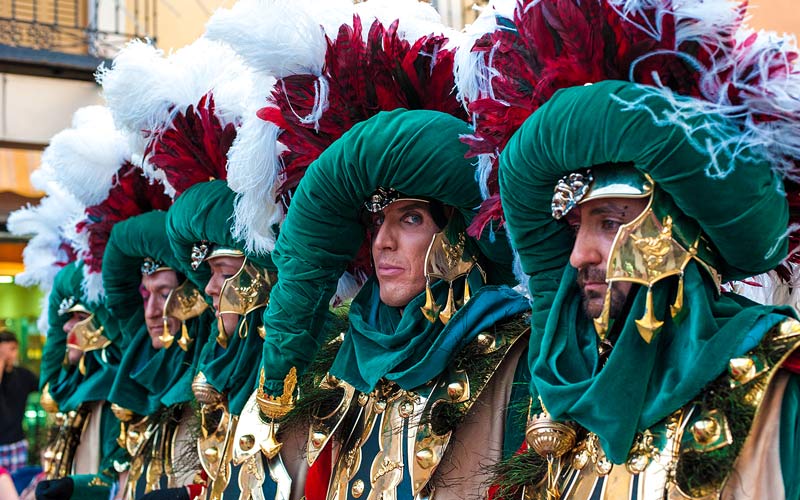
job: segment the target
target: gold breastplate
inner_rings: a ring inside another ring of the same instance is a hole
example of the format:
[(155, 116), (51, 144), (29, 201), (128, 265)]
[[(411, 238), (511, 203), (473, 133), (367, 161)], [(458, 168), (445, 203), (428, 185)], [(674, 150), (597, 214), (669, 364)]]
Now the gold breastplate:
[[(322, 382), (329, 388), (343, 390), (340, 404), (323, 416), (316, 416), (309, 433), (308, 448), (309, 464), (313, 462), (332, 437), (341, 445), (339, 454), (334, 459), (334, 466), (327, 494), (327, 500), (396, 498), (405, 473), (409, 476), (413, 498), (428, 499), (434, 498), (435, 488), (432, 479), (443, 458), (454, 429), (466, 415), (515, 342), (525, 333), (517, 332), (513, 334), (480, 335), (468, 348), (471, 355), (478, 355), (487, 361), (480, 374), (470, 372), (471, 365), (464, 359), (455, 362), (433, 381), (413, 391), (404, 390), (391, 381), (382, 380), (371, 393), (360, 393), (347, 383), (328, 377)], [(372, 456), (364, 455), (364, 446), (375, 433), (380, 449)], [(369, 465), (368, 482), (355, 477), (363, 465)], [(349, 425), (341, 425), (346, 420)]]
[(535, 485), (526, 488), (525, 497), (534, 499), (607, 500), (635, 499), (640, 500), (657, 500), (718, 499), (732, 474), (738, 457), (751, 432), (753, 423), (761, 410), (768, 388), (783, 361), (800, 345), (800, 322), (788, 318), (772, 329), (758, 347), (744, 356), (730, 360), (727, 372), (708, 385), (695, 399), (652, 427), (638, 434), (624, 464), (614, 465), (607, 459), (596, 435), (584, 432), (579, 434), (575, 446), (555, 462), (559, 494), (548, 496), (545, 475), (546, 466), (539, 461), (539, 478), (532, 481)]

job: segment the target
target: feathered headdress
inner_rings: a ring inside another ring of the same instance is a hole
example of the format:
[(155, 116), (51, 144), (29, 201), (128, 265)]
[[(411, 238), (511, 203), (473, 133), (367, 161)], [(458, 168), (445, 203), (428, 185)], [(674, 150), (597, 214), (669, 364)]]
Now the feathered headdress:
[[(329, 19), (342, 15), (339, 11), (326, 19), (304, 10), (302, 3), (294, 6), (282, 1), (270, 2), (247, 1), (239, 3), (233, 10), (220, 12), (209, 22), (207, 35), (228, 42), (257, 71), (275, 76), (277, 80), (268, 99), (257, 112), (269, 134), (262, 140), (265, 147), (275, 147), (265, 179), (270, 179), (270, 193), (289, 205), (292, 191), (302, 177), (307, 167), (331, 144), (354, 125), (382, 111), (399, 108), (440, 110), (466, 120), (466, 116), (454, 94), (453, 64), (454, 50), (449, 48), (447, 35), (453, 32), (438, 22), (438, 14), (429, 6), (415, 1), (401, 2), (372, 2), (356, 5), (356, 15), (351, 4), (344, 23), (336, 24)], [(271, 52), (276, 43), (263, 39), (273, 31), (260, 26), (256, 39), (242, 39), (240, 27), (257, 20), (284, 19), (268, 9), (295, 9), (290, 19), (310, 26), (290, 49), (299, 57), (287, 59), (285, 51)], [(275, 235), (253, 232), (254, 224), (241, 224), (241, 218), (267, 220), (258, 206), (259, 199), (251, 194), (263, 195), (267, 190), (238, 190), (238, 186), (231, 185), (239, 194), (235, 216), (235, 227), (245, 226), (250, 230), (241, 232), (245, 240), (272, 249)], [(231, 165), (245, 164), (236, 153), (252, 149), (238, 143), (230, 153)], [(363, 277), (369, 261), (363, 260), (351, 269), (355, 276)], [(372, 24), (366, 32), (362, 26), (362, 18)], [(286, 59), (294, 63), (287, 66)]]
[[(672, 99), (674, 110), (669, 116), (653, 117), (664, 122), (678, 123), (693, 115), (713, 112), (730, 118), (741, 127), (740, 146), (756, 146), (786, 178), (797, 181), (796, 159), (800, 154), (800, 101), (797, 91), (800, 75), (794, 63), (798, 55), (794, 39), (767, 33), (756, 33), (743, 26), (744, 6), (721, 0), (673, 2), (669, 0), (524, 0), (518, 3), (512, 19), (497, 15), (494, 29), (477, 39), (470, 52), (459, 55), (458, 84), (475, 126), (474, 134), (464, 138), (479, 161), (479, 174), (485, 197), (479, 217), (472, 223), (471, 234), (478, 235), (487, 224), (504, 222), (497, 180), (497, 157), (519, 125), (559, 89), (613, 79), (649, 85), (668, 99), (676, 94), (697, 98), (686, 102)], [(711, 165), (708, 175), (725, 177), (726, 165)], [(632, 109), (645, 109), (641, 103), (625, 103)], [(798, 199), (791, 195), (793, 210)]]
[(249, 95), (257, 85), (236, 54), (221, 44), (202, 38), (167, 57), (158, 49), (139, 41), (130, 42), (115, 58), (110, 68), (100, 68), (97, 76), (116, 123), (130, 138), (133, 158), (140, 158), (147, 176), (164, 181), (169, 195), (178, 195), (190, 186), (213, 178), (227, 179), (227, 155), (248, 105)]
[(72, 237), (79, 258), (83, 259), (85, 274), (84, 285), (89, 301), (98, 301), (102, 295), (102, 257), (113, 225), (134, 215), (155, 209), (166, 209), (171, 203), (170, 197), (165, 194), (163, 185), (145, 178), (140, 169), (132, 163), (126, 137), (114, 127), (109, 109), (99, 106), (78, 109), (73, 119), (73, 127), (56, 134), (43, 155), (43, 162), (48, 165), (54, 180), (86, 207)]
[(27, 287), (36, 286), (43, 292), (41, 313), (37, 322), (38, 331), (46, 334), (48, 330), (48, 306), (49, 294), (56, 275), (61, 268), (77, 259), (77, 253), (73, 247), (69, 235), (83, 213), (83, 205), (51, 179), (52, 169), (43, 164), (31, 176), (32, 185), (46, 194), (36, 206), (28, 205), (9, 214), (7, 226), (10, 233), (20, 236), (31, 236), (23, 251), (24, 270), (15, 277), (16, 284)]

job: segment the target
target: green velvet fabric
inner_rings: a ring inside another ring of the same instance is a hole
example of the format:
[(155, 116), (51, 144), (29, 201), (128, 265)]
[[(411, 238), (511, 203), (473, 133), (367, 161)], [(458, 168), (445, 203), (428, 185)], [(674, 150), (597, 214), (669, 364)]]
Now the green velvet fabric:
[(142, 277), (140, 268), (146, 256), (180, 272), (181, 266), (171, 249), (166, 231), (166, 211), (152, 211), (131, 218), (119, 223), (113, 228), (104, 254), (103, 275), (107, 306), (120, 321), (123, 337), (127, 339), (127, 347), (122, 358), (119, 371), (110, 392), (109, 400), (140, 415), (150, 415), (166, 404), (164, 400), (174, 404), (191, 401), (193, 397), (190, 386), (199, 353), (208, 336), (213, 316), (209, 314), (186, 322), (190, 336), (195, 339), (187, 352), (175, 344), (169, 349), (153, 349), (144, 318), (143, 301), (139, 289)]
[[(365, 231), (360, 218), (365, 200), (379, 187), (392, 188), (406, 195), (430, 198), (455, 207), (466, 220), (470, 221), (481, 202), (473, 162), (464, 158), (468, 147), (458, 141), (458, 135), (471, 132), (467, 124), (449, 115), (433, 111), (399, 109), (381, 113), (356, 125), (328, 148), (307, 170), (295, 193), (272, 255), (279, 272), (279, 281), (273, 289), (269, 307), (265, 314), (266, 338), (262, 362), (266, 373), (265, 391), (273, 395), (282, 393), (284, 376), (293, 365), (302, 373), (317, 351), (330, 300), (336, 289), (337, 281), (364, 241)], [(492, 262), (487, 267), (489, 284), (512, 283), (511, 253), (504, 236), (491, 241), (487, 236), (478, 242), (481, 253)]]
[(83, 273), (83, 265), (79, 263), (69, 263), (56, 274), (48, 300), (48, 328), (46, 341), (43, 349), (40, 367), (40, 390), (46, 384), (56, 382), (62, 369), (66, 348), (66, 334), (62, 329), (68, 319), (67, 315), (59, 316), (58, 311), (62, 300), (71, 296), (75, 296), (76, 291), (80, 290)]
[[(403, 389), (414, 390), (438, 376), (448, 365), (456, 354), (480, 333), (486, 331), (497, 323), (522, 313), (529, 308), (528, 300), (507, 286), (486, 286), (479, 288), (469, 301), (444, 325), (439, 321), (431, 323), (419, 311), (425, 302), (425, 291), (413, 299), (401, 312), (399, 308), (388, 306), (381, 302), (377, 279), (373, 277), (367, 282), (351, 304), (349, 316), (349, 328), (330, 370), (331, 374), (349, 383), (361, 392), (371, 392), (382, 377), (395, 382)], [(445, 303), (448, 292), (448, 283), (441, 281), (431, 286), (437, 303)]]
[[(693, 131), (691, 141), (682, 126), (654, 121), (664, 119), (671, 106), (655, 90), (625, 82), (606, 81), (586, 87), (563, 89), (527, 120), (510, 141), (500, 158), (500, 185), (508, 230), (525, 272), (530, 275), (533, 314), (529, 361), (532, 369), (531, 390), (557, 419), (572, 419), (597, 434), (613, 463), (624, 462), (636, 432), (653, 424), (688, 401), (724, 370), (731, 355), (753, 347), (768, 328), (793, 312), (788, 308), (754, 307), (742, 298), (717, 294), (715, 287), (694, 262), (686, 268), (685, 313), (678, 323), (671, 321), (668, 308), (675, 294), (676, 278), (664, 280), (654, 286), (654, 312), (666, 324), (650, 345), (640, 338), (633, 321), (643, 315), (646, 289), (635, 286), (627, 318), (614, 326), (618, 341), (603, 371), (598, 366), (595, 329), (581, 311), (575, 271), (568, 263), (574, 235), (565, 222), (553, 220), (549, 208), (556, 181), (569, 172), (598, 164), (630, 162), (653, 178), (656, 184), (685, 215), (698, 222), (719, 253), (723, 278), (734, 279), (772, 269), (786, 254), (788, 209), (779, 180), (754, 151), (720, 152), (717, 161), (735, 167), (725, 178), (705, 174), (712, 161), (702, 147), (721, 135), (730, 134), (732, 126), (713, 114), (694, 118), (685, 126)], [(638, 110), (625, 109), (619, 101), (640, 103)]]
[[(244, 251), (244, 243), (233, 239), (230, 232), (235, 196), (224, 181), (211, 181), (193, 186), (181, 194), (167, 213), (167, 233), (173, 252), (185, 265), (187, 274), (203, 290), (210, 275), (208, 264), (203, 263), (197, 272), (192, 271), (188, 266), (192, 246), (203, 239), (215, 244)], [(230, 412), (238, 415), (255, 387), (260, 367), (260, 358), (263, 342), (257, 331), (262, 324), (262, 309), (257, 309), (239, 321), (247, 322), (249, 334), (243, 340), (235, 332), (228, 340), (227, 348), (218, 347), (216, 340), (218, 333), (216, 320), (212, 320), (210, 333), (198, 360), (197, 370), (202, 372), (213, 387), (228, 396)], [(269, 255), (255, 255), (244, 252), (249, 261), (264, 269), (275, 270)]]
[(208, 382), (218, 391), (227, 395), (230, 412), (235, 415), (239, 415), (249, 397), (255, 390), (261, 365), (261, 353), (263, 349), (263, 341), (256, 329), (263, 324), (262, 310), (258, 309), (239, 321), (247, 321), (248, 335), (243, 339), (235, 332), (229, 337), (227, 348), (222, 348), (215, 340), (218, 333), (218, 328), (216, 318), (212, 323), (211, 333), (208, 341), (204, 347), (199, 359), (198, 370), (203, 372)]
[(800, 375), (794, 374), (789, 378), (782, 401), (780, 425), (780, 456), (785, 495), (785, 500), (800, 500)]
[[(81, 287), (83, 268), (82, 262), (67, 265), (59, 272), (50, 295), (48, 307), (49, 333), (53, 335), (53, 344), (43, 352), (43, 365), (47, 366), (51, 395), (58, 404), (61, 411), (69, 411), (77, 409), (82, 402), (106, 400), (121, 357), (119, 344), (121, 337), (118, 322), (108, 312), (103, 304), (87, 303)], [(71, 295), (95, 314), (95, 322), (104, 327), (104, 333), (112, 342), (107, 348), (85, 353), (84, 363), (86, 370), (85, 376), (80, 373), (77, 366), (62, 366), (66, 349), (66, 335), (62, 329), (69, 316), (58, 316), (58, 310), (62, 299)], [(59, 368), (56, 373), (54, 369), (56, 361)]]
[[(173, 255), (177, 257), (182, 272), (196, 283), (202, 291), (211, 275), (208, 266), (205, 262), (195, 271), (190, 268), (190, 259), (192, 246), (203, 240), (226, 247), (244, 250), (245, 242), (234, 239), (231, 233), (231, 223), (235, 194), (223, 180), (215, 180), (194, 185), (181, 194), (167, 212), (167, 232)], [(259, 267), (267, 269), (275, 269), (269, 255), (248, 254), (248, 259)]]

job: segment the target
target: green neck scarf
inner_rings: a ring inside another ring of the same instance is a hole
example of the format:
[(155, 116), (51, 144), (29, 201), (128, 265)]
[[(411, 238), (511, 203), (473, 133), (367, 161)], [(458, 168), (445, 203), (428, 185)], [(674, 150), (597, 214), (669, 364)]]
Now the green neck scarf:
[[(703, 276), (696, 263), (692, 262), (685, 270), (685, 295), (684, 312), (676, 323), (667, 315), (664, 327), (649, 345), (638, 334), (635, 321), (644, 311), (646, 287), (634, 288), (635, 296), (623, 324), (617, 325), (619, 336), (604, 367), (599, 366), (596, 334), (592, 323), (582, 311), (580, 292), (576, 283), (577, 271), (570, 266), (566, 267), (545, 327), (539, 336), (531, 339), (529, 359), (532, 369), (531, 393), (539, 396), (552, 417), (558, 420), (573, 420), (598, 436), (607, 455), (613, 463), (620, 464), (626, 460), (636, 433), (653, 425), (687, 403), (726, 370), (729, 360), (752, 349), (769, 329), (793, 313), (789, 307), (756, 306), (746, 299), (730, 293), (717, 297), (714, 285)], [(675, 293), (676, 280), (667, 280), (654, 286), (654, 311), (668, 311), (669, 302)]]
[(109, 396), (109, 400), (140, 415), (151, 415), (163, 406), (167, 407), (192, 400), (191, 382), (196, 364), (201, 348), (196, 346), (205, 344), (208, 329), (205, 325), (209, 325), (212, 319), (210, 313), (186, 322), (190, 337), (195, 340), (190, 346), (188, 351), (183, 351), (176, 343), (168, 349), (153, 349), (150, 338), (145, 325), (141, 325), (131, 341), (123, 356), (118, 373)]
[(261, 355), (263, 348), (263, 340), (256, 329), (263, 324), (262, 316), (263, 310), (258, 308), (239, 321), (247, 321), (248, 333), (245, 338), (239, 338), (238, 329), (229, 337), (227, 348), (223, 348), (215, 341), (218, 330), (217, 322), (213, 321), (211, 333), (202, 354), (198, 369), (204, 374), (207, 380), (217, 391), (226, 394), (229, 404), (229, 411), (234, 415), (239, 415), (249, 397), (255, 390), (261, 364)]
[[(441, 373), (465, 345), (498, 322), (522, 313), (530, 307), (527, 299), (507, 286), (482, 286), (445, 326), (439, 320), (431, 324), (422, 314), (419, 308), (425, 304), (425, 292), (421, 293), (406, 306), (402, 315), (399, 308), (388, 306), (381, 302), (377, 280), (373, 276), (364, 286), (352, 303), (349, 316), (350, 326), (331, 368), (331, 374), (346, 381), (362, 392), (370, 392), (382, 377), (395, 382), (403, 389), (412, 390), (428, 382)], [(448, 284), (440, 280), (431, 287), (438, 304), (446, 303)]]
[(58, 404), (61, 411), (69, 411), (76, 410), (82, 403), (86, 402), (106, 400), (115, 377), (120, 360), (119, 349), (112, 344), (106, 348), (86, 353), (85, 358), (86, 376), (82, 375), (76, 366), (67, 367), (63, 369), (57, 381), (51, 384), (51, 395)]

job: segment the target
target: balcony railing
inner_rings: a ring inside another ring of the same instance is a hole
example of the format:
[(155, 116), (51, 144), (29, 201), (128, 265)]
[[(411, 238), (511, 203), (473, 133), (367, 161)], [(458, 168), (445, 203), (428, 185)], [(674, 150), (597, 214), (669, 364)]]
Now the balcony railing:
[(154, 41), (156, 37), (156, 0), (1, 0), (0, 5), (0, 70), (15, 72), (13, 66), (29, 67), (34, 74), (36, 66), (93, 70), (99, 61), (112, 58), (125, 42), (133, 38), (147, 38)]

